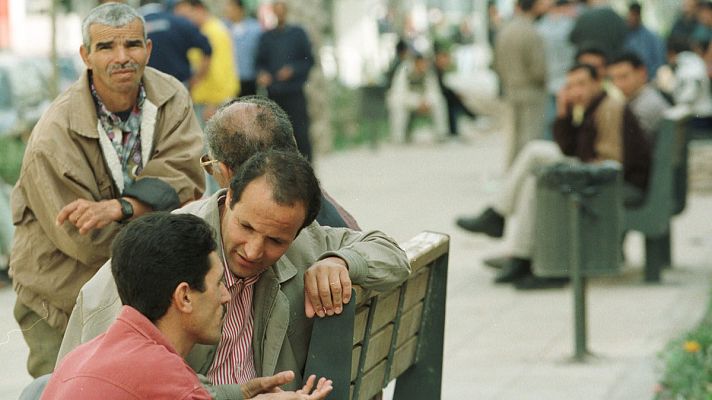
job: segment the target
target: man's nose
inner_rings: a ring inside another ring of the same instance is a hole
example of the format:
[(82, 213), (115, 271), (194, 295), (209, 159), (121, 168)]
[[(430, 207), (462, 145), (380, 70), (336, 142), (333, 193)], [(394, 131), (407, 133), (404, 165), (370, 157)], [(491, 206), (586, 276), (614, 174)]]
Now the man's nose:
[(121, 63), (125, 62), (129, 59), (127, 49), (123, 46), (118, 45), (120, 46), (116, 46), (115, 51), (115, 56), (117, 61)]
[(245, 244), (245, 256), (248, 260), (252, 261), (260, 259), (262, 256), (264, 247), (262, 238), (253, 238)]

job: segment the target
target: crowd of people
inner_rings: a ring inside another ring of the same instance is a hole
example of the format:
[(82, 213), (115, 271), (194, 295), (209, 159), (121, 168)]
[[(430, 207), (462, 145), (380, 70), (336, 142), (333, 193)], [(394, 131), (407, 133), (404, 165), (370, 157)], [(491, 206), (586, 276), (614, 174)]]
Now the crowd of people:
[(519, 0), (514, 17), (498, 30), (494, 42), (494, 67), (500, 77), (504, 100), (513, 110), (514, 126), (509, 165), (502, 188), (479, 215), (458, 217), (456, 224), (465, 230), (498, 238), (509, 235), (511, 244), (508, 257), (486, 260), (487, 264), (499, 268), (494, 283), (511, 283), (519, 289), (538, 289), (564, 286), (568, 279), (536, 277), (531, 269), (534, 249), (536, 201), (536, 172), (555, 163), (595, 163), (613, 160), (621, 165), (623, 178), (623, 207), (636, 208), (644, 202), (650, 176), (652, 152), (660, 122), (669, 108), (675, 107), (690, 115), (696, 124), (711, 127), (712, 115), (709, 66), (705, 59), (711, 35), (701, 34), (709, 31), (705, 15), (712, 7), (712, 3), (704, 1), (684, 1), (680, 15), (666, 41), (643, 25), (641, 3), (630, 3), (626, 17), (622, 17), (604, 0), (573, 1)]
[[(253, 78), (273, 99), (262, 96), (242, 96), (216, 106), (196, 89), (224, 82), (225, 69), (217, 73), (219, 82), (210, 78), (222, 47), (210, 37), (223, 29), (198, 0), (177, 1), (171, 15), (159, 4), (146, 4), (137, 10), (123, 3), (110, 2), (96, 7), (83, 19), (80, 54), (87, 69), (71, 87), (54, 100), (31, 133), (18, 181), (12, 192), (11, 210), (15, 227), (9, 272), (17, 295), (14, 314), (29, 348), (28, 371), (36, 379), (21, 398), (208, 398), (323, 399), (332, 389), (328, 377), (303, 376), (314, 318), (327, 318), (340, 313), (350, 300), (352, 285), (383, 291), (401, 284), (411, 272), (406, 255), (393, 239), (378, 230), (361, 231), (353, 218), (321, 188), (306, 155), (301, 154), (295, 120), (279, 102), (300, 91), (312, 62), (304, 31), (285, 24), (286, 5), (276, 2), (277, 29), (259, 35)], [(176, 34), (159, 37), (166, 30), (189, 27), (177, 14), (188, 16), (209, 38), (193, 42), (200, 53), (188, 75), (179, 75), (179, 63), (155, 60), (153, 51), (178, 54), (185, 50)], [(220, 186), (212, 195), (205, 195), (204, 171)], [(151, 61), (176, 69), (172, 75), (151, 67)], [(208, 117), (202, 130), (199, 116)]]

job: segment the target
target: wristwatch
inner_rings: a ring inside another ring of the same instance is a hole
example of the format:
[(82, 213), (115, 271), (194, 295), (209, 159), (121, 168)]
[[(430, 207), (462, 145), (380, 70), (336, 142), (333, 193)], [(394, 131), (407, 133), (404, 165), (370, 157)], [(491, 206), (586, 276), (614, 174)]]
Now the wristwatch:
[(134, 214), (133, 206), (130, 202), (123, 198), (118, 198), (119, 203), (121, 207), (122, 217), (120, 221), (125, 221), (131, 218)]

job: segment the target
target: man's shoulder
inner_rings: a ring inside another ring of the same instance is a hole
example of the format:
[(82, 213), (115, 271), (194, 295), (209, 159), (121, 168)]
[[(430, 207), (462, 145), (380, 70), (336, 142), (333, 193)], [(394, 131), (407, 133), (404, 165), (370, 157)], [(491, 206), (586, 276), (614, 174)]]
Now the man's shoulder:
[(169, 100), (176, 97), (185, 101), (189, 99), (189, 93), (183, 84), (174, 77), (168, 74), (162, 72), (154, 68), (147, 66), (144, 71), (143, 80), (147, 96), (156, 106), (161, 107)]

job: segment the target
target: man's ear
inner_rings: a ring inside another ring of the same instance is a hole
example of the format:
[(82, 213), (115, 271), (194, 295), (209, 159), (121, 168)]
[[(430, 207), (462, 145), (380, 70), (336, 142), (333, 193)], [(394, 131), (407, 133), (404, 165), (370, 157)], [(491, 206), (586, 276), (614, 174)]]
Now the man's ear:
[(81, 45), (80, 46), (80, 55), (86, 67), (89, 69), (88, 54), (89, 56), (89, 49), (87, 49), (83, 44)]
[(176, 309), (182, 313), (192, 313), (193, 303), (192, 304), (191, 289), (187, 282), (181, 282), (176, 288), (173, 293), (172, 302)]
[(222, 162), (216, 163), (216, 167), (219, 171), (219, 173), (212, 176), (216, 179), (218, 185), (222, 188), (229, 188), (231, 180), (233, 176), (232, 170), (228, 166), (228, 165)]

